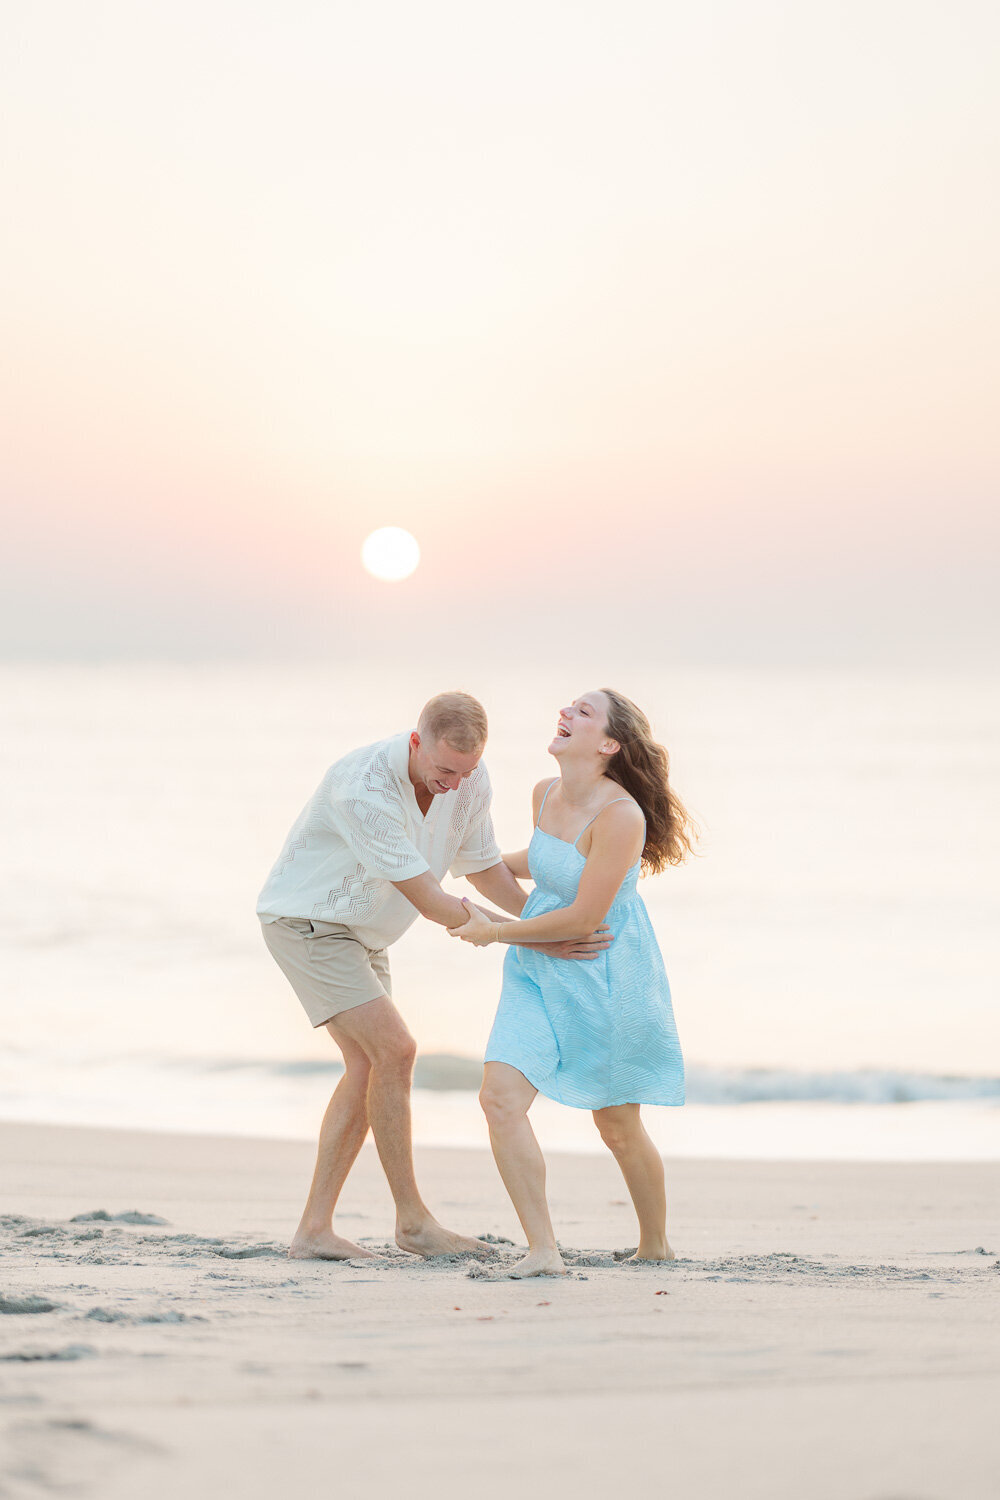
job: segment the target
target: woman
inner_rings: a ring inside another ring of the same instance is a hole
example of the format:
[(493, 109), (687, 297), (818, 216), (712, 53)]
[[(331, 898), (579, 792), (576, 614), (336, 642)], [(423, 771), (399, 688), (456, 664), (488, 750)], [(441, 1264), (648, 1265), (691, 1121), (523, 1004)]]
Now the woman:
[(640, 869), (653, 874), (690, 854), (694, 825), (668, 783), (668, 754), (653, 739), (647, 717), (623, 694), (606, 689), (587, 693), (561, 711), (556, 736), (548, 748), (559, 765), (560, 777), (539, 783), (534, 792), (534, 832), (528, 849), (504, 859), (516, 877), (536, 882), (519, 920), (493, 921), (471, 903), (468, 923), (449, 931), (471, 944), (535, 944), (587, 937), (606, 921), (615, 940), (591, 962), (562, 960), (518, 945), (505, 958), (501, 999), (487, 1049), (481, 1099), (497, 1164), (528, 1240), (528, 1253), (510, 1273), (517, 1277), (565, 1274), (545, 1197), (545, 1163), (527, 1116), (537, 1092), (569, 1106), (591, 1109), (599, 1131), (620, 1166), (640, 1223), (636, 1260), (670, 1260), (662, 1160), (640, 1121), (640, 1104), (681, 1105), (684, 1097), (683, 1062), (673, 1017), (667, 975), (645, 907), (636, 890)]

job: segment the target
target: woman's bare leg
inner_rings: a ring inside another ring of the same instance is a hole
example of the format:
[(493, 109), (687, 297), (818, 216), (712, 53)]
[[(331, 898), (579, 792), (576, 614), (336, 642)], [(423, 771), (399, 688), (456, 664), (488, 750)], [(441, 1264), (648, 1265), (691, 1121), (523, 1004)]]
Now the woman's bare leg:
[(545, 1162), (528, 1119), (528, 1110), (538, 1092), (518, 1070), (504, 1063), (490, 1062), (485, 1065), (480, 1101), (488, 1122), (493, 1153), (502, 1179), (512, 1201), (528, 1242), (528, 1253), (509, 1274), (515, 1277), (567, 1274), (556, 1243), (545, 1193)]
[(663, 1161), (643, 1126), (638, 1104), (627, 1104), (593, 1111), (593, 1117), (603, 1140), (614, 1156), (621, 1170), (638, 1217), (640, 1234), (635, 1260), (673, 1260), (674, 1254), (666, 1238), (666, 1206)]

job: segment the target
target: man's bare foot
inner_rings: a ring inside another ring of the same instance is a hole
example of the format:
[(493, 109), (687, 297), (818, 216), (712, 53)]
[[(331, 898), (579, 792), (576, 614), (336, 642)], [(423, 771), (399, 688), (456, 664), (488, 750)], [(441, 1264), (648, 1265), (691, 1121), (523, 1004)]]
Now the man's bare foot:
[(675, 1253), (667, 1241), (664, 1241), (647, 1246), (640, 1245), (633, 1256), (627, 1257), (628, 1262), (667, 1262), (675, 1260)]
[(426, 1223), (412, 1230), (404, 1230), (397, 1224), (396, 1243), (401, 1249), (415, 1255), (426, 1258), (444, 1255), (465, 1254), (492, 1257), (496, 1254), (494, 1247), (477, 1239), (465, 1237), (448, 1230), (430, 1218)]
[(553, 1248), (530, 1250), (527, 1255), (514, 1265), (507, 1273), (510, 1278), (521, 1279), (538, 1276), (559, 1276), (568, 1274), (558, 1249)]
[(295, 1234), (287, 1252), (289, 1259), (310, 1259), (341, 1260), (373, 1258), (372, 1253), (333, 1233), (332, 1228), (309, 1233), (300, 1229)]

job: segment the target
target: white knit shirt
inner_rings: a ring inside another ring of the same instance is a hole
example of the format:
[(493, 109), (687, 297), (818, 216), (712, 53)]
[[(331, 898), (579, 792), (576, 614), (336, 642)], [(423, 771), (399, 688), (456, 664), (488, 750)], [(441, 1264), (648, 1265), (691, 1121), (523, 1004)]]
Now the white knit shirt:
[(419, 913), (392, 884), (431, 870), (439, 880), (448, 872), (457, 877), (488, 869), (502, 860), (490, 817), (491, 787), (485, 766), (481, 762), (455, 791), (434, 796), (425, 818), (420, 812), (409, 776), (409, 731), (349, 753), (331, 766), (295, 823), (257, 901), (257, 913), (265, 923), (280, 917), (297, 917), (347, 925), (368, 948), (381, 948), (399, 939)]

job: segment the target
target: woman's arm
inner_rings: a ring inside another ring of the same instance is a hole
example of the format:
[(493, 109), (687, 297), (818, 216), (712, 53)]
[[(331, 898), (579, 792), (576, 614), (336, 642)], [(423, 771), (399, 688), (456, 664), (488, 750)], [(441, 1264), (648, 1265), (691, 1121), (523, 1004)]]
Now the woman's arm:
[(524, 850), (513, 853), (503, 854), (503, 862), (514, 877), (518, 880), (530, 880), (531, 876), (528, 860), (528, 851), (526, 847)]
[(515, 915), (519, 914), (527, 899), (527, 895), (518, 883), (506, 857), (497, 864), (484, 871), (472, 873), (466, 877), (478, 893), (503, 911)]
[(510, 944), (549, 942), (586, 937), (602, 924), (625, 877), (641, 852), (645, 828), (642, 813), (634, 803), (622, 802), (608, 807), (595, 822), (590, 849), (574, 901), (569, 906), (532, 918), (492, 924), (473, 908), (468, 924), (454, 929), (454, 934), (481, 947), (498, 940)]

